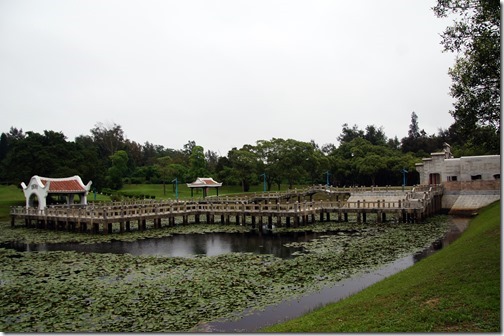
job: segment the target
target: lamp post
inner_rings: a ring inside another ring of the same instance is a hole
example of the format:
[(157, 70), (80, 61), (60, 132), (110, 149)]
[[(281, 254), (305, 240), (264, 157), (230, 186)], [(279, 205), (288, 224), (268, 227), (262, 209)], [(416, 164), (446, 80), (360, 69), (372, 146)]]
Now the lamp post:
[(266, 173), (264, 173), (259, 176), (263, 176), (263, 192), (266, 192)]
[(175, 182), (175, 186), (176, 200), (178, 200), (178, 179), (177, 177), (173, 180), (171, 181), (174, 182)]
[(406, 185), (406, 173), (408, 173), (408, 172), (404, 167), (401, 171), (403, 175), (403, 181), (402, 190), (403, 192)]

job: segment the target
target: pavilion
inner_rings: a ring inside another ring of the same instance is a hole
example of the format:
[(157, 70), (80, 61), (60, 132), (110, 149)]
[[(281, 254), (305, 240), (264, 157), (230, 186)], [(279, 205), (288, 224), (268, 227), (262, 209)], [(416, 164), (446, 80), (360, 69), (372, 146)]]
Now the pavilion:
[(66, 196), (66, 202), (68, 206), (74, 204), (75, 195), (80, 196), (80, 205), (87, 205), (87, 196), (91, 187), (92, 181), (89, 181), (87, 185), (84, 185), (80, 177), (76, 175), (71, 177), (61, 178), (50, 178), (34, 175), (30, 180), (29, 184), (27, 186), (23, 181), (21, 184), (26, 200), (26, 208), (35, 207), (38, 200), (38, 209), (41, 211), (45, 209), (47, 205), (47, 196), (51, 195)]
[(223, 186), (222, 185), (222, 182), (220, 183), (216, 181), (212, 178), (202, 178), (198, 177), (195, 181), (191, 183), (187, 183), (187, 185), (191, 190), (191, 197), (193, 197), (193, 191), (195, 188), (199, 188), (203, 190), (203, 195), (204, 199), (207, 195), (209, 187), (210, 188), (215, 188), (218, 196), (219, 192), (219, 187)]

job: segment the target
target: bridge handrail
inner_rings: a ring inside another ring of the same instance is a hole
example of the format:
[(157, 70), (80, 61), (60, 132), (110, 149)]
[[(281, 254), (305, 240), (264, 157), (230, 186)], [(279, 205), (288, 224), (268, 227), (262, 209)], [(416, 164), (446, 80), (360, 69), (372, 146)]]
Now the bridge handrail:
[(419, 209), (423, 207), (426, 199), (404, 199), (394, 201), (378, 200), (368, 201), (364, 200), (355, 202), (341, 201), (313, 201), (278, 203), (257, 203), (235, 202), (217, 203), (211, 202), (207, 203), (187, 202), (152, 202), (137, 204), (118, 204), (83, 207), (49, 207), (41, 212), (37, 208), (11, 207), (11, 215), (33, 215), (51, 217), (90, 218), (129, 218), (155, 216), (171, 214), (176, 215), (185, 215), (211, 213), (267, 213), (274, 214), (304, 212), (320, 210), (371, 209)]

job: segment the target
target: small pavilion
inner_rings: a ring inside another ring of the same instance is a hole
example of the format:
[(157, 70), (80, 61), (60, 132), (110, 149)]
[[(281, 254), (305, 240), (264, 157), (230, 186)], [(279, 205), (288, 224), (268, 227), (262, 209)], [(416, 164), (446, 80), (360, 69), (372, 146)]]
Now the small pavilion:
[(216, 181), (212, 178), (202, 178), (198, 177), (195, 181), (191, 183), (187, 183), (187, 185), (191, 190), (191, 197), (193, 197), (193, 191), (195, 188), (199, 188), (203, 190), (203, 195), (204, 199), (207, 196), (209, 187), (210, 188), (215, 188), (217, 193), (217, 197), (219, 194), (219, 187), (223, 186), (222, 185), (222, 182), (220, 183)]
[(27, 186), (23, 181), (21, 184), (26, 200), (26, 208), (35, 207), (38, 200), (38, 209), (42, 211), (47, 207), (47, 196), (52, 194), (60, 196), (66, 196), (67, 205), (74, 205), (75, 195), (80, 196), (80, 205), (87, 205), (87, 196), (91, 187), (92, 181), (89, 181), (87, 185), (84, 185), (80, 177), (76, 175), (71, 177), (61, 178), (50, 178), (34, 175), (30, 180)]

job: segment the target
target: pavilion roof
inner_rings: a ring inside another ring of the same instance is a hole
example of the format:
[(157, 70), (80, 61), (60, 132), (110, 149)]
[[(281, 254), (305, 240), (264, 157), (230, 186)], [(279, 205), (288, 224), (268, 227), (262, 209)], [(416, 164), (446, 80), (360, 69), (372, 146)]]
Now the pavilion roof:
[(42, 177), (35, 175), (30, 183), (35, 183), (39, 185), (43, 188), (49, 187), (48, 192), (53, 193), (83, 193), (89, 190), (90, 184), (89, 182), (88, 186), (84, 185), (80, 177), (76, 175), (71, 177), (59, 178), (54, 178)]
[(195, 181), (191, 183), (187, 183), (187, 186), (190, 188), (201, 187), (220, 187), (222, 186), (222, 182), (219, 183), (212, 178), (211, 177), (207, 178), (202, 178), (198, 177)]

